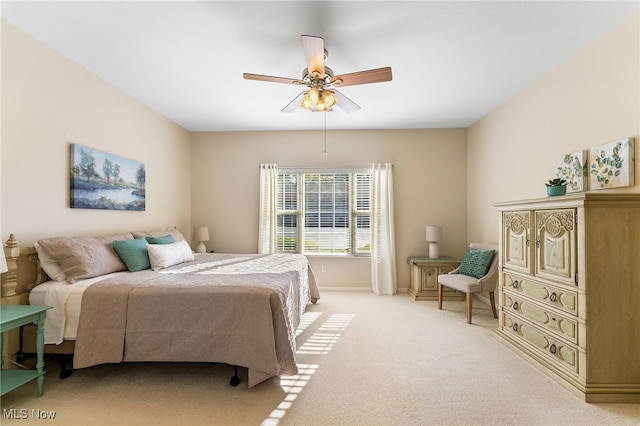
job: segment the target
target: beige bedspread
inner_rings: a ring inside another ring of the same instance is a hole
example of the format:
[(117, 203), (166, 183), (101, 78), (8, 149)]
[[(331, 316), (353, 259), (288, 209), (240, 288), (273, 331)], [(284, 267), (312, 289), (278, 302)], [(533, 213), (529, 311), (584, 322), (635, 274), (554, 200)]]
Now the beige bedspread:
[(104, 363), (135, 361), (218, 362), (247, 367), (249, 371), (249, 386), (251, 387), (272, 376), (296, 374), (295, 352), (296, 348), (295, 332), (306, 305), (319, 299), (319, 292), (306, 257), (299, 255), (246, 255), (206, 254), (197, 256), (195, 261), (182, 264), (156, 272), (149, 270), (126, 274), (91, 285), (84, 293), (74, 354), (74, 368), (82, 368)]

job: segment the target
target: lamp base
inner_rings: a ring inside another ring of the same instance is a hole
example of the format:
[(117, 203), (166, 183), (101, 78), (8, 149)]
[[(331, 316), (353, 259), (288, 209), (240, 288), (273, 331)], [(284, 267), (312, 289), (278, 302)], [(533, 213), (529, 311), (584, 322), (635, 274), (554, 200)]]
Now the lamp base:
[(439, 250), (438, 243), (434, 242), (430, 242), (429, 245), (429, 258), (439, 258)]
[(197, 247), (195, 248), (195, 252), (198, 253), (206, 253), (206, 247), (204, 243), (205, 242), (200, 241)]

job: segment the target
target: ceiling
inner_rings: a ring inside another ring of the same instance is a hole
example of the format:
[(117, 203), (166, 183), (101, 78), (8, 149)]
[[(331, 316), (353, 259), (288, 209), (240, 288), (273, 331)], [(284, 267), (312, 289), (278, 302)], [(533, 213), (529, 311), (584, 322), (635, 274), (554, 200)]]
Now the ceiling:
[[(284, 2), (261, 1), (197, 2), (178, 1), (112, 2), (81, 1), (69, 2), (1, 2), (1, 14), (4, 19), (190, 131), (316, 130), (325, 128), (340, 129), (466, 128), (640, 9), (640, 1), (569, 2), (401, 1), (369, 2), (360, 1)], [(323, 36), (329, 55), (326, 63), (337, 75), (386, 66), (393, 67), (393, 81), (340, 88), (341, 92), (363, 108), (351, 115), (338, 108), (329, 114), (313, 113), (301, 109), (285, 114), (279, 111), (303, 90), (300, 86), (243, 80), (242, 72), (300, 79), (305, 62), (300, 38), (301, 34)]]

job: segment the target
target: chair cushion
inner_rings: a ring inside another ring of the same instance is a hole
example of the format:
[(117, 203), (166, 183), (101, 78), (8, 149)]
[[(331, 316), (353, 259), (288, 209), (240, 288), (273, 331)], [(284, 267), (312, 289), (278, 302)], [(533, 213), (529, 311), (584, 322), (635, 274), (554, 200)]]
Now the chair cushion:
[(492, 260), (495, 254), (495, 250), (486, 250), (469, 247), (465, 253), (458, 270), (458, 273), (461, 274), (479, 279), (485, 275), (488, 271)]
[(444, 274), (438, 276), (438, 280), (439, 284), (443, 285), (450, 288), (463, 292), (467, 293), (471, 293), (482, 292), (482, 285), (480, 281), (476, 278), (461, 274), (451, 273), (453, 274)]

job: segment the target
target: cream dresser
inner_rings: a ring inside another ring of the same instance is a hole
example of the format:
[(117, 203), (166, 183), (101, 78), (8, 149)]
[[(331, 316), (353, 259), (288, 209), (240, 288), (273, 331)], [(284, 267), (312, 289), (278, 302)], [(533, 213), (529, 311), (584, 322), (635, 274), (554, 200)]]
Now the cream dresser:
[(640, 402), (640, 194), (615, 194), (602, 192), (570, 194), (563, 196), (495, 204), (500, 213), (499, 306), (499, 326), (495, 331), (501, 340), (588, 402)]

